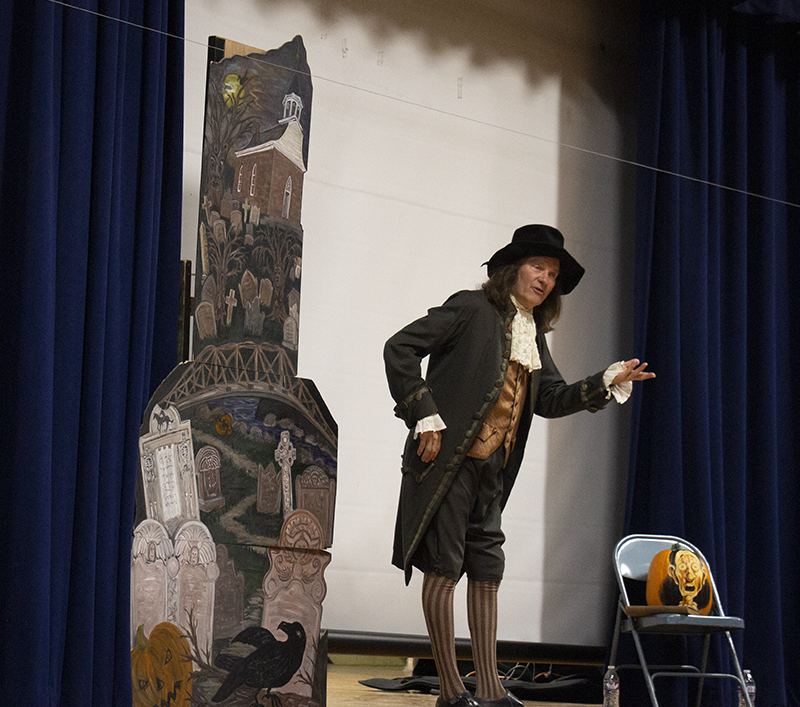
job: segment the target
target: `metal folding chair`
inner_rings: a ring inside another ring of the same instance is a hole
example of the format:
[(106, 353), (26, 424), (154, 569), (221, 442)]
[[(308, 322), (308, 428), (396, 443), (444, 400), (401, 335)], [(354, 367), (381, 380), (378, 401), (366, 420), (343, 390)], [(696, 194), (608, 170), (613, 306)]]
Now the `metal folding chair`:
[[(663, 535), (631, 535), (621, 539), (614, 550), (613, 561), (620, 593), (609, 664), (619, 669), (636, 668), (642, 670), (653, 707), (658, 707), (654, 684), (655, 677), (690, 677), (699, 679), (696, 706), (700, 707), (704, 678), (728, 678), (738, 682), (748, 706), (752, 707), (730, 631), (744, 629), (744, 620), (738, 617), (724, 615), (711, 571), (708, 578), (712, 588), (712, 607), (709, 615), (679, 613), (672, 607), (653, 607), (631, 604), (626, 580), (640, 583), (644, 589), (652, 559), (659, 552), (677, 545), (696, 554), (710, 568), (700, 550), (684, 539)], [(641, 634), (703, 635), (704, 639), (702, 658), (699, 666), (689, 664), (671, 665), (648, 665), (643, 651)], [(736, 674), (705, 672), (712, 633), (725, 633)], [(631, 633), (641, 665), (616, 665), (617, 650), (620, 633)]]

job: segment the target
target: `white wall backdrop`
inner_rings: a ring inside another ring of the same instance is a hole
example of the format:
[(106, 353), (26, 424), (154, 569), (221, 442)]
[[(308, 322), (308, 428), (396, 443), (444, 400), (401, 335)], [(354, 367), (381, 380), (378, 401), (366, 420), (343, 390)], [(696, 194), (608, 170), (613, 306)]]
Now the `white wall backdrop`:
[[(339, 425), (339, 470), (335, 533), (322, 626), (329, 628), (419, 634), (426, 633), (419, 603), (420, 574), (405, 588), (402, 573), (390, 565), (404, 426), (394, 415), (383, 372), (382, 345), (393, 332), (457, 290), (477, 287), (485, 277), (484, 263), (522, 223), (550, 223), (564, 231), (568, 248), (588, 271), (581, 284), (566, 300), (565, 313), (551, 340), (554, 357), (569, 381), (631, 356), (633, 206), (633, 168), (613, 158), (634, 159), (635, 3), (594, 0), (390, 2), (363, 0), (195, 0), (187, 4), (184, 259), (195, 257), (208, 36), (215, 35), (267, 50), (301, 35), (306, 46), (314, 89), (308, 170), (303, 195), (304, 261), (300, 326), (299, 376), (314, 380)], [(604, 645), (612, 606), (610, 552), (620, 530), (625, 488), (629, 410), (615, 405), (596, 415), (584, 413), (557, 421), (535, 420), (523, 468), (505, 515), (507, 574), (500, 595), (500, 639)], [(462, 586), (457, 597), (457, 635), (468, 636)]]

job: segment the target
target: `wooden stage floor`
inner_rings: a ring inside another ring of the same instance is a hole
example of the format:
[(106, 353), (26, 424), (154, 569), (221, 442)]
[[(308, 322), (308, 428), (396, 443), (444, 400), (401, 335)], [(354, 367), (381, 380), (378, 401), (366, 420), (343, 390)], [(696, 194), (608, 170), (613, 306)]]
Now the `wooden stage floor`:
[[(370, 707), (435, 707), (436, 695), (402, 692), (390, 692), (379, 690), (361, 685), (358, 681), (374, 678), (397, 678), (411, 675), (411, 670), (399, 662), (397, 666), (374, 664), (359, 664), (350, 656), (341, 656), (331, 655), (331, 662), (327, 667), (327, 707), (350, 707), (360, 705), (370, 705)], [(554, 703), (525, 701), (525, 705), (536, 707), (587, 707), (587, 705), (574, 705), (567, 703)]]

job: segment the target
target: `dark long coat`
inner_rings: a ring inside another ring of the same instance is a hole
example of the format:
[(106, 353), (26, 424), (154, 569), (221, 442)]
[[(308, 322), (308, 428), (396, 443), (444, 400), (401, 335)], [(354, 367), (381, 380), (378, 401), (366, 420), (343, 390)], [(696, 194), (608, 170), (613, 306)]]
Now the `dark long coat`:
[[(503, 386), (511, 350), (510, 324), (515, 312), (499, 313), (488, 301), (482, 289), (455, 293), (441, 306), (429, 310), (427, 315), (409, 324), (388, 340), (383, 351), (390, 391), (397, 404), (394, 410), (410, 429), (402, 459), (402, 481), (394, 543), (393, 564), (404, 570), (407, 584), (412, 574), (412, 559), (422, 537)], [(543, 368), (530, 373), (528, 391), (515, 445), (504, 470), (502, 505), (506, 503), (520, 466), (533, 414), (554, 418), (585, 410), (595, 412), (607, 404), (607, 394), (602, 382), (603, 371), (572, 384), (566, 384), (552, 360), (544, 335), (539, 334), (536, 339)], [(414, 439), (414, 429), (419, 420), (435, 413), (440, 415), (447, 427), (442, 433), (441, 448), (435, 460), (425, 465), (417, 454), (419, 441)], [(426, 379), (421, 376), (421, 360), (430, 355)]]

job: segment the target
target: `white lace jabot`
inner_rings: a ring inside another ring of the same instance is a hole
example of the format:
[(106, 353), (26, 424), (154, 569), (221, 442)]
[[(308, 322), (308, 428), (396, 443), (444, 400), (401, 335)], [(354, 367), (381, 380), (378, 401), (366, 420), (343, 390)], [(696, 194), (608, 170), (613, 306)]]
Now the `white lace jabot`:
[(512, 294), (511, 299), (517, 310), (511, 325), (512, 338), (511, 347), (511, 360), (517, 361), (530, 372), (541, 368), (541, 362), (536, 344), (536, 325), (531, 311), (524, 309)]

